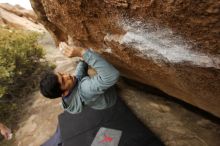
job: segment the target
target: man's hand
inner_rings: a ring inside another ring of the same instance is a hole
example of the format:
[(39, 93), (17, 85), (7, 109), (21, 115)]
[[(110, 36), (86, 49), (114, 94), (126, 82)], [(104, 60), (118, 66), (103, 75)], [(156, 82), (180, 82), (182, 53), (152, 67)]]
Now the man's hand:
[(65, 42), (61, 42), (59, 45), (60, 50), (65, 56), (70, 57), (82, 57), (84, 53), (85, 53), (87, 49), (80, 47), (74, 47), (68, 46)]
[(6, 140), (10, 140), (12, 138), (12, 134), (10, 129), (4, 125), (5, 124), (0, 123), (0, 131), (2, 135), (3, 135)]

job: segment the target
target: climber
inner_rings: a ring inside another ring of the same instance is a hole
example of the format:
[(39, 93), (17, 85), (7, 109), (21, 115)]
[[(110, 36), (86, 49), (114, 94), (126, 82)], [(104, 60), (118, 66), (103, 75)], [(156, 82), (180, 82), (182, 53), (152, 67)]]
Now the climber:
[[(46, 97), (52, 99), (61, 97), (62, 101), (62, 105), (64, 112), (58, 116), (59, 122), (57, 129), (53, 137), (43, 144), (43, 146), (57, 146), (61, 145), (68, 146), (76, 145), (85, 146), (97, 146), (103, 144), (109, 144), (109, 146), (117, 146), (115, 145), (124, 146), (151, 146), (153, 145), (162, 146), (163, 144), (155, 135), (140, 122), (126, 106), (117, 95), (114, 85), (117, 81), (119, 77), (119, 71), (91, 49), (87, 49), (79, 47), (71, 47), (64, 43), (60, 43), (60, 47), (64, 55), (68, 57), (82, 57), (82, 59), (76, 67), (75, 76), (64, 73), (48, 73), (41, 79), (40, 85), (41, 93)], [(88, 65), (96, 70), (97, 74), (91, 77), (87, 75)]]

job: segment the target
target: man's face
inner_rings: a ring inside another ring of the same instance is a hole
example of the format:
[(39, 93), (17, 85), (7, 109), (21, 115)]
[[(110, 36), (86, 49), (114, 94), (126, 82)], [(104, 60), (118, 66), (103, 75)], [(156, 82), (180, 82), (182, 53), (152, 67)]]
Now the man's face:
[(59, 84), (60, 82), (60, 87), (63, 92), (63, 95), (61, 96), (66, 96), (73, 87), (74, 86), (76, 82), (76, 78), (72, 76), (69, 74), (59, 72), (57, 73), (58, 79)]

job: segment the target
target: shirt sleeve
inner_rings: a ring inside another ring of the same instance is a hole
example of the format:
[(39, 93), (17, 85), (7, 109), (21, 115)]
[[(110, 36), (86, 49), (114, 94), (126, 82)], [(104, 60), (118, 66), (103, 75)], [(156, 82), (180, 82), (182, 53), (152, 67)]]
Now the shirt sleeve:
[(103, 94), (105, 91), (116, 83), (119, 77), (119, 71), (116, 69), (104, 59), (101, 56), (89, 49), (84, 53), (83, 57), (84, 61), (89, 65), (96, 70), (97, 74), (96, 75), (91, 77), (87, 76), (88, 77), (83, 78), (80, 84), (80, 88), (82, 96), (83, 96), (84, 100), (88, 99), (89, 101), (92, 98), (99, 97), (95, 95)]
[(86, 62), (82, 61), (80, 61), (77, 66), (75, 72), (75, 74), (77, 79), (80, 80), (84, 77), (88, 75), (87, 73), (88, 69), (88, 64)]

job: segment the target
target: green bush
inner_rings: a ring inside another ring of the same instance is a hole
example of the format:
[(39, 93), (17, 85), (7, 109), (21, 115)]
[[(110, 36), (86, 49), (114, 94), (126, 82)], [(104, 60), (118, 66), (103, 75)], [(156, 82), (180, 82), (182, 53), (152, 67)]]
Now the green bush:
[(26, 78), (31, 75), (39, 64), (41, 58), (43, 58), (44, 54), (43, 48), (37, 44), (37, 41), (40, 34), (33, 32), (21, 30), (16, 30), (4, 28), (0, 27), (0, 81), (0, 97), (3, 97), (5, 95), (9, 95), (13, 96), (14, 88), (18, 89), (24, 86), (25, 83), (21, 82), (21, 78)]

